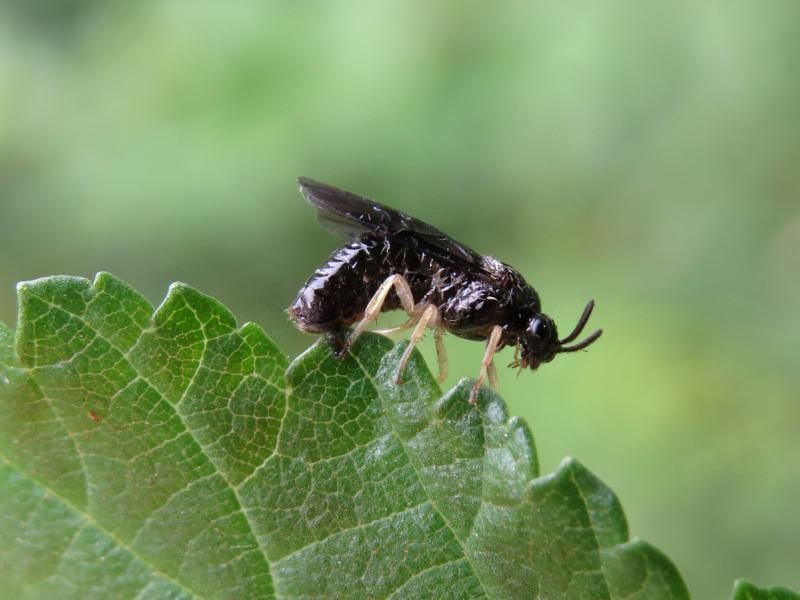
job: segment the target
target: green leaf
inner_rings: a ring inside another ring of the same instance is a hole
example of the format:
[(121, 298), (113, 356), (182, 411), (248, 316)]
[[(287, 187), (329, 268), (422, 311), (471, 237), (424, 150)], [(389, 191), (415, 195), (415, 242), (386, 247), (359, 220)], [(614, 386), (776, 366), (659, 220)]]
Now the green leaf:
[(230, 312), (216, 301), (184, 285), (175, 283), (155, 313), (144, 298), (112, 275), (100, 274), (93, 283), (76, 277), (51, 277), (19, 285), (20, 319), (15, 336), (0, 323), (0, 571), (6, 593), (27, 597), (257, 597), (648, 598), (689, 598), (684, 583), (670, 560), (644, 541), (629, 541), (625, 517), (615, 495), (578, 462), (567, 458), (552, 475), (540, 476), (532, 438), (524, 421), (509, 417), (501, 398), (484, 389), (476, 411), (467, 401), (471, 382), (464, 380), (443, 396), (417, 353), (413, 356), (403, 386), (395, 386), (392, 375), (404, 346), (374, 334), (365, 335), (345, 360), (337, 360), (321, 340), (291, 364), (256, 324), (239, 327)]
[(800, 594), (795, 593), (785, 588), (779, 587), (759, 588), (747, 581), (740, 580), (735, 583), (733, 596), (733, 600), (800, 600)]

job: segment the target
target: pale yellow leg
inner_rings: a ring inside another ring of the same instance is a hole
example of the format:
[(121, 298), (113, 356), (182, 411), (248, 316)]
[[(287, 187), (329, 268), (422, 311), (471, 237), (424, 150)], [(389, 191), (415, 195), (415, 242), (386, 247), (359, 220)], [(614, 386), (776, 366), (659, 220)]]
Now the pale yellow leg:
[(381, 329), (377, 329), (371, 330), (377, 333), (387, 335), (399, 332), (404, 331), (414, 326), (419, 320), (417, 316), (412, 316), (412, 317), (400, 325), (390, 328)]
[(440, 326), (437, 326), (434, 334), (434, 338), (439, 371), (437, 379), (437, 383), (443, 383), (446, 379), (448, 375), (448, 360), (445, 346), (443, 342), (444, 328)]
[(402, 375), (414, 348), (424, 335), (426, 328), (429, 326), (435, 327), (438, 322), (438, 309), (432, 305), (428, 305), (424, 310), (421, 315), (408, 344), (399, 362), (397, 373), (394, 382), (398, 384), (402, 383)]
[[(473, 386), (470, 394), (469, 401), (473, 405), (477, 403), (477, 398), (481, 385), (489, 373), (490, 383), (492, 378), (496, 379), (496, 369), (494, 369), (493, 358), (501, 339), (502, 333), (502, 327), (497, 324), (492, 330), (489, 338), (487, 342), (486, 348), (479, 373)], [(494, 371), (494, 375), (490, 375), (490, 371)]]
[(499, 380), (497, 370), (494, 361), (492, 361), (489, 366), (487, 372), (489, 384), (494, 391), (498, 391), (499, 387)]
[(344, 353), (351, 347), (366, 328), (370, 322), (376, 318), (380, 313), (388, 295), (392, 288), (395, 289), (400, 300), (403, 308), (407, 313), (413, 317), (414, 313), (414, 301), (411, 289), (407, 281), (400, 275), (395, 274), (387, 278), (380, 286), (367, 305), (363, 318), (359, 322), (350, 335), (343, 350)]

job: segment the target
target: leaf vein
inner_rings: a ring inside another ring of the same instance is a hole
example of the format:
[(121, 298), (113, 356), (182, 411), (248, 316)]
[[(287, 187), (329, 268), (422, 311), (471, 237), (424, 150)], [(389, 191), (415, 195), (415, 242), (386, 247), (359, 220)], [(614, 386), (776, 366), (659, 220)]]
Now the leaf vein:
[(0, 455), (6, 463), (27, 477), (30, 481), (35, 482), (38, 486), (47, 491), (48, 495), (57, 499), (76, 514), (82, 516), (85, 520), (86, 524), (90, 525), (111, 539), (117, 545), (150, 569), (155, 574), (193, 596), (199, 596), (189, 585), (177, 580), (161, 570), (136, 551), (134, 547), (127, 543), (112, 531), (97, 521), (87, 512), (77, 506), (67, 498), (36, 477), (30, 472), (12, 460), (0, 450)]
[[(243, 507), (238, 491), (225, 476), (216, 464), (206, 453), (207, 448), (199, 441), (187, 423), (177, 404), (168, 403), (172, 406), (186, 431), (191, 436), (192, 440), (202, 451), (204, 456), (215, 471), (222, 479), (233, 494), (250, 532), (254, 540), (261, 550), (262, 557), (268, 567), (270, 562), (265, 550), (261, 545), (256, 535), (253, 524)], [(48, 299), (37, 295), (37, 297), (57, 311), (61, 311), (78, 319), (91, 331), (122, 355), (127, 357), (128, 353), (119, 348), (115, 343), (100, 334), (83, 316), (72, 312), (54, 303)], [(203, 351), (198, 362), (198, 366), (195, 371), (195, 375), (202, 364), (208, 347), (208, 339), (206, 335), (206, 325), (199, 317), (196, 310), (183, 299), (185, 303), (194, 315), (203, 332)], [(162, 397), (164, 396), (159, 390), (139, 369), (128, 357), (128, 363), (138, 377)], [(191, 387), (191, 381), (184, 392), (185, 395)], [(138, 344), (134, 343), (128, 352)], [(143, 338), (139, 337), (136, 343)], [(215, 336), (215, 339), (223, 336)], [(80, 450), (76, 449), (80, 455)]]
[(457, 535), (456, 531), (437, 504), (431, 493), (425, 485), (417, 467), (411, 458), (405, 443), (401, 436), (397, 433), (386, 411), (386, 400), (382, 395), (379, 387), (375, 381), (374, 378), (355, 353), (351, 354), (366, 379), (371, 383), (380, 402), (381, 407), (388, 422), (393, 434), (399, 442), (404, 454), (416, 477), (418, 482), (426, 492), (434, 509), (439, 517), (443, 520), (450, 533), (459, 545), (462, 551), (464, 557), (472, 573), (485, 593), (486, 589), (469, 557), (464, 541)]

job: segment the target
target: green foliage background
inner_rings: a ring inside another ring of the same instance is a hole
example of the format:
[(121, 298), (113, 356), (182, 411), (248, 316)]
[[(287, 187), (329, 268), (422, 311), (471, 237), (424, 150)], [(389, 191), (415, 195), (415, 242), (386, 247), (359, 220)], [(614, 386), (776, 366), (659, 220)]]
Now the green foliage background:
[[(110, 3), (5, 0), (0, 9), (0, 320), (13, 324), (16, 315), (14, 281), (60, 272), (85, 274), (110, 269), (158, 302), (169, 282), (182, 279), (224, 301), (240, 318), (260, 322), (280, 345), (296, 354), (311, 341), (286, 325), (282, 311), (301, 283), (338, 242), (321, 231), (297, 193), (294, 177), (304, 174), (380, 198), (517, 267), (536, 285), (562, 329), (570, 327), (589, 296), (599, 302), (594, 320), (608, 331), (592, 352), (566, 358), (517, 379), (501, 368), (501, 390), (513, 413), (526, 417), (536, 437), (543, 471), (552, 471), (565, 455), (574, 455), (615, 490), (625, 505), (631, 531), (655, 544), (675, 561), (697, 598), (725, 597), (735, 577), (799, 588), (800, 481), (795, 458), (800, 452), (799, 316), (800, 157), (800, 6), (795, 2), (617, 2), (486, 5), (412, 2), (220, 3), (207, 1)], [(477, 369), (481, 347), (450, 339), (452, 383)]]

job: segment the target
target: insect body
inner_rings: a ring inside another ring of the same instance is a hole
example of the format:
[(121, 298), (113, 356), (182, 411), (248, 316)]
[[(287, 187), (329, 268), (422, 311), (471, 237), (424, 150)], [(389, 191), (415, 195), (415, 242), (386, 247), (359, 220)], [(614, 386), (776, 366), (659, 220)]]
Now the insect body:
[[(481, 255), (427, 224), (366, 198), (305, 178), (299, 178), (300, 191), (316, 209), (323, 225), (349, 237), (351, 242), (336, 251), (307, 281), (288, 310), (289, 316), (301, 330), (312, 333), (329, 333), (338, 344), (339, 355), (344, 355), (371, 321), (384, 311), (402, 308), (410, 317), (403, 325), (381, 333), (414, 328), (410, 342), (399, 362), (397, 377), (398, 384), (412, 351), (428, 328), (433, 328), (441, 381), (447, 376), (447, 360), (442, 339), (445, 331), (466, 339), (486, 340), (486, 348), (479, 373), (470, 396), (470, 402), (475, 403), (480, 386), (486, 377), (495, 388), (497, 380), (493, 359), (495, 352), (507, 346), (516, 347), (514, 367), (536, 369), (541, 363), (550, 362), (558, 353), (582, 350), (601, 336), (600, 329), (580, 342), (569, 346), (581, 333), (593, 309), (593, 301), (589, 302), (573, 331), (560, 341), (554, 321), (542, 312), (538, 294), (514, 268), (491, 257)], [(354, 329), (347, 337), (346, 330), (353, 325)]]

